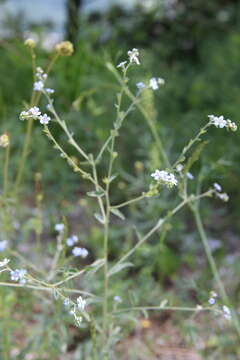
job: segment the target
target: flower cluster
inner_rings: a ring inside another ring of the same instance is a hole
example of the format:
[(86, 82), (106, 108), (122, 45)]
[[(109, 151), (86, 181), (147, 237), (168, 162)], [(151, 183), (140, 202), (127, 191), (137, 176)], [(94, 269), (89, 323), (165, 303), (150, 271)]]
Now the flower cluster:
[(215, 291), (211, 291), (210, 293), (210, 297), (208, 301), (208, 302), (210, 305), (214, 305), (216, 303), (216, 299), (218, 296), (216, 292)]
[(22, 111), (20, 114), (20, 119), (23, 120), (24, 120), (32, 118), (36, 120), (39, 120), (41, 124), (48, 124), (51, 119), (45, 112), (45, 114), (41, 114), (41, 112), (37, 106), (35, 106), (26, 111)]
[(147, 86), (144, 82), (140, 82), (136, 83), (136, 87), (140, 90), (144, 89), (145, 88), (152, 89), (154, 91), (160, 88), (158, 87), (165, 84), (165, 80), (161, 78), (158, 78), (154, 77), (149, 80), (149, 84)]
[(10, 259), (4, 258), (3, 261), (0, 261), (0, 267), (5, 267), (10, 261)]
[(27, 270), (25, 269), (15, 269), (17, 270), (13, 270), (10, 272), (11, 280), (14, 281), (19, 281), (19, 283), (23, 285), (25, 284), (27, 280), (26, 279)]
[(139, 50), (135, 48), (132, 48), (134, 49), (128, 51), (127, 54), (128, 54), (130, 63), (137, 63), (135, 64), (140, 65), (139, 56)]
[(222, 307), (224, 317), (229, 320), (231, 320), (232, 315), (230, 309), (225, 305), (223, 305), (223, 309)]
[(218, 116), (220, 117), (213, 115), (208, 115), (209, 119), (210, 119), (211, 124), (218, 128), (222, 128), (226, 127), (228, 129), (232, 131), (236, 131), (237, 129), (237, 124), (228, 119), (224, 119), (224, 116)]
[(78, 247), (74, 247), (72, 251), (72, 253), (75, 257), (79, 257), (79, 256), (83, 258), (86, 258), (88, 255), (88, 250), (84, 248)]
[(172, 187), (177, 185), (178, 182), (174, 174), (168, 172), (164, 170), (159, 171), (158, 169), (153, 173), (150, 175), (157, 181), (161, 182), (163, 184), (167, 185), (168, 187)]
[(86, 305), (86, 300), (80, 296), (77, 298), (77, 302), (76, 304), (72, 302), (69, 298), (65, 298), (63, 303), (65, 307), (69, 308), (69, 307), (73, 306), (72, 307), (69, 312), (69, 314), (73, 316), (78, 326), (82, 321), (82, 317), (78, 312), (82, 313), (85, 311)]

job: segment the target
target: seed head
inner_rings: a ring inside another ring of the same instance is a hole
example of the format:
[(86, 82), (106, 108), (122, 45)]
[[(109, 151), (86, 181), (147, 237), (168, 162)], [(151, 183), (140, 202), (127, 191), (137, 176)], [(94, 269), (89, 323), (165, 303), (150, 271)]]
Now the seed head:
[(69, 41), (65, 41), (58, 43), (55, 48), (58, 54), (62, 56), (71, 56), (73, 54), (74, 50), (73, 44)]

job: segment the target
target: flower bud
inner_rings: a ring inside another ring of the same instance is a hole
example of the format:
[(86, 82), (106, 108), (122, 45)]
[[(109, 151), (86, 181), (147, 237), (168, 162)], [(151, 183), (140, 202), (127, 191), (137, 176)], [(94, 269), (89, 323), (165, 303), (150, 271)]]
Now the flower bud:
[(55, 48), (56, 50), (59, 55), (64, 56), (70, 56), (72, 55), (74, 51), (73, 44), (69, 41), (63, 41), (59, 43), (55, 46)]
[(34, 40), (30, 38), (29, 38), (25, 40), (24, 45), (31, 49), (35, 48), (36, 44)]
[(8, 147), (9, 143), (9, 136), (6, 134), (2, 134), (0, 137), (0, 147), (4, 147), (2, 148)]

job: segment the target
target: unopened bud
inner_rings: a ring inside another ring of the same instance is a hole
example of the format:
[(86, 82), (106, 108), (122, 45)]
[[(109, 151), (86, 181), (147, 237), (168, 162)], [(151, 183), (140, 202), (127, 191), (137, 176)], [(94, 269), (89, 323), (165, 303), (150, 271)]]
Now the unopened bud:
[(70, 56), (72, 55), (74, 51), (73, 44), (69, 41), (64, 41), (59, 43), (55, 46), (55, 48), (56, 50), (59, 55), (64, 56)]

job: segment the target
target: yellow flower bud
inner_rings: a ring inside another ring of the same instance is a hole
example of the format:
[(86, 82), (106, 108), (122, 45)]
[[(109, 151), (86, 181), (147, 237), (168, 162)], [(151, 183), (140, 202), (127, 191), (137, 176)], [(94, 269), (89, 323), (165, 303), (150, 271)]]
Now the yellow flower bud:
[(71, 56), (73, 54), (74, 50), (73, 44), (71, 42), (67, 41), (63, 41), (63, 42), (58, 43), (55, 47), (56, 50), (59, 55), (64, 56)]
[(24, 45), (30, 48), (31, 49), (35, 48), (36, 44), (34, 40), (30, 38), (29, 38), (25, 40)]
[(8, 146), (9, 144), (9, 136), (6, 134), (2, 134), (0, 137), (0, 147), (4, 147), (4, 148)]

